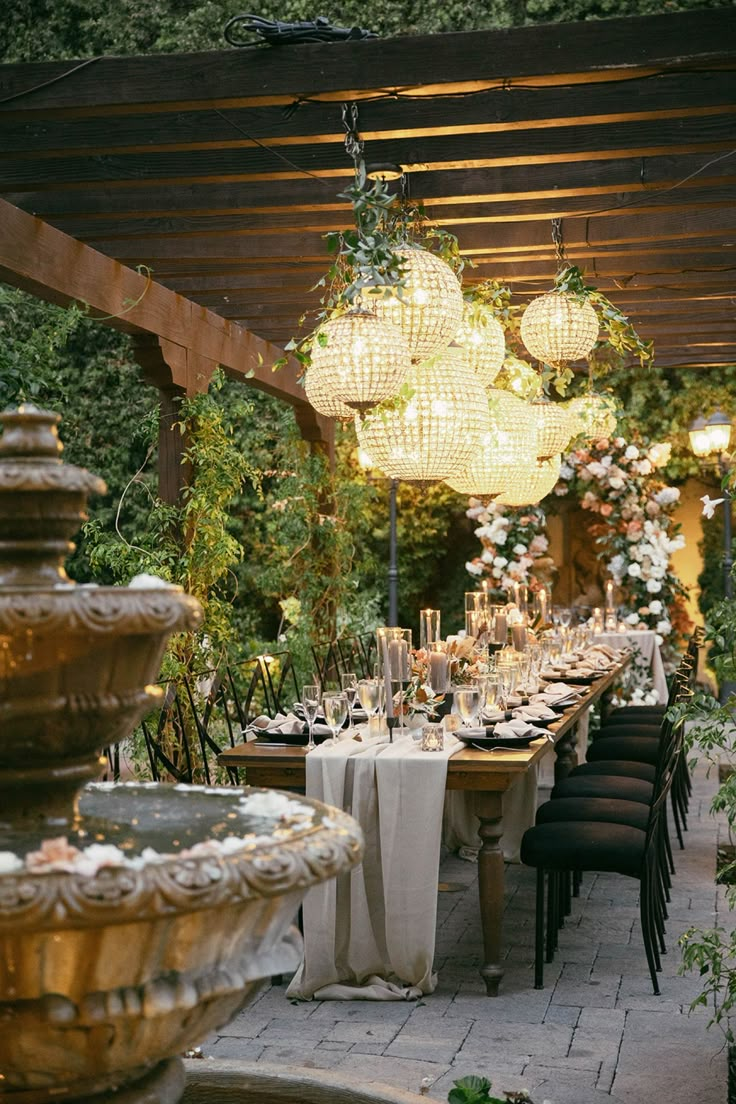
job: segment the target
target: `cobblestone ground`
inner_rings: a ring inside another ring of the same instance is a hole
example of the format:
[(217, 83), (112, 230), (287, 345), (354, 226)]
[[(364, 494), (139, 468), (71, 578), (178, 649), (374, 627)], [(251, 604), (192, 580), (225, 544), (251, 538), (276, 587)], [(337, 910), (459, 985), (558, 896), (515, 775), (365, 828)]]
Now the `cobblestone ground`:
[(722, 891), (713, 886), (718, 825), (708, 810), (716, 782), (697, 769), (685, 851), (674, 853), (677, 867), (668, 927), (669, 952), (664, 961), (660, 998), (652, 995), (638, 923), (638, 884), (613, 875), (587, 876), (561, 936), (555, 963), (546, 967), (544, 991), (533, 989), (534, 870), (508, 866), (505, 929), (507, 936), (506, 971), (500, 998), (488, 999), (477, 971), (480, 939), (475, 864), (444, 855), (439, 878), (450, 887), (439, 894), (436, 960), (440, 983), (434, 993), (417, 1002), (317, 1002), (293, 1004), (285, 997), (285, 986), (267, 986), (252, 1006), (203, 1046), (205, 1056), (328, 1069), (340, 1074), (419, 1092), (422, 1083), (432, 1099), (445, 1100), (454, 1080), (471, 1073), (489, 1076), (497, 1093), (526, 1088), (537, 1104), (659, 1104), (726, 1104), (726, 1058), (718, 1029), (706, 1030), (708, 1015), (702, 1009), (690, 1014), (688, 1006), (700, 989), (697, 977), (678, 975), (677, 937), (691, 925), (711, 926), (716, 919), (732, 924)]

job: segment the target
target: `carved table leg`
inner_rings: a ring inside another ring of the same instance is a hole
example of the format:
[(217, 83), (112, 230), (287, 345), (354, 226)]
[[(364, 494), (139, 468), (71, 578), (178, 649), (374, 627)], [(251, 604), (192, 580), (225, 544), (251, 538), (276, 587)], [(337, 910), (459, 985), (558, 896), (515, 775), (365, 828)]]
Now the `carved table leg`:
[(611, 711), (611, 706), (613, 695), (613, 687), (610, 687), (602, 694), (599, 700), (599, 713), (601, 724), (605, 723)]
[(502, 919), (504, 900), (504, 861), (500, 843), (503, 830), (502, 819), (502, 793), (482, 792), (475, 795), (475, 812), (480, 822), (478, 831), (482, 846), (478, 858), (479, 896), (483, 943), (483, 963), (480, 972), (485, 982), (488, 996), (497, 997), (499, 983), (504, 973), (500, 963), (502, 939)]
[(554, 775), (555, 783), (562, 781), (578, 763), (577, 743), (578, 735), (577, 725), (573, 725), (558, 741), (555, 747), (556, 758), (554, 768)]

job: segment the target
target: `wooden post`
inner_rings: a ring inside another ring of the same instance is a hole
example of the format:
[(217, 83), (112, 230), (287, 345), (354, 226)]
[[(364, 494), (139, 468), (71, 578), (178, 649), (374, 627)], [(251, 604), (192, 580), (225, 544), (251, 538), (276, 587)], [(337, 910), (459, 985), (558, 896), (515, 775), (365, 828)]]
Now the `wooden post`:
[(191, 465), (181, 462), (188, 445), (186, 435), (174, 427), (179, 418), (179, 404), (182, 398), (206, 390), (217, 363), (167, 340), (150, 335), (137, 335), (134, 341), (135, 358), (143, 369), (144, 379), (159, 388), (159, 441), (158, 460), (159, 494), (164, 502), (174, 505), (180, 501), (182, 492), (191, 479)]

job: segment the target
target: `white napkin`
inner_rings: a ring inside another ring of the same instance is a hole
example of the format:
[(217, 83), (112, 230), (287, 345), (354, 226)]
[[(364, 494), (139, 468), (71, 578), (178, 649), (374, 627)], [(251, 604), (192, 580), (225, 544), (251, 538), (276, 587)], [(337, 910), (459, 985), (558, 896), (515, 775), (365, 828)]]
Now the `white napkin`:
[[(245, 731), (245, 740), (251, 740), (264, 733), (275, 734), (302, 734), (305, 730), (305, 722), (299, 718), (294, 713), (290, 712), (287, 714), (277, 713), (273, 719), (265, 715), (260, 715), (251, 722)], [(315, 735), (332, 735), (332, 730), (326, 725), (315, 724), (313, 730)]]
[(515, 719), (507, 722), (502, 722), (496, 725), (494, 729), (494, 736), (504, 738), (515, 738), (526, 737), (532, 734), (536, 730), (529, 723), (519, 719)]
[(558, 715), (543, 702), (522, 707), (514, 711), (516, 718), (526, 721), (545, 720), (556, 718)]

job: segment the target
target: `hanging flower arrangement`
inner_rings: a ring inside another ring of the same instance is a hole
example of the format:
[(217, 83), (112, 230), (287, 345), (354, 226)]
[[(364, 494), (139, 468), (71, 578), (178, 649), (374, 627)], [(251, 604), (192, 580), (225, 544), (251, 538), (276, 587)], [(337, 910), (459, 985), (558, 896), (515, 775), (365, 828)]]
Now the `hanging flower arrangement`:
[(538, 505), (515, 508), (493, 503), (486, 506), (471, 497), (467, 516), (479, 523), (474, 535), (482, 542), (482, 552), (466, 564), (466, 569), (475, 579), (486, 578), (492, 580), (492, 592), (495, 600), (504, 602), (515, 584), (526, 584), (533, 590), (539, 589), (543, 584), (537, 573), (549, 562), (547, 554), (549, 543), (546, 533), (546, 515)]
[(667, 461), (667, 451), (660, 445), (629, 444), (621, 437), (600, 439), (567, 454), (564, 458), (555, 492), (559, 496), (577, 494), (584, 509), (597, 516), (590, 526), (590, 532), (600, 545), (599, 554), (619, 590), (621, 603), (626, 609), (625, 621), (631, 626), (654, 629), (661, 643), (666, 639), (673, 643), (688, 630), (689, 623), (684, 602), (686, 590), (671, 568), (671, 556), (686, 544), (672, 516), (680, 496), (679, 489), (665, 484), (658, 475), (658, 468)]

